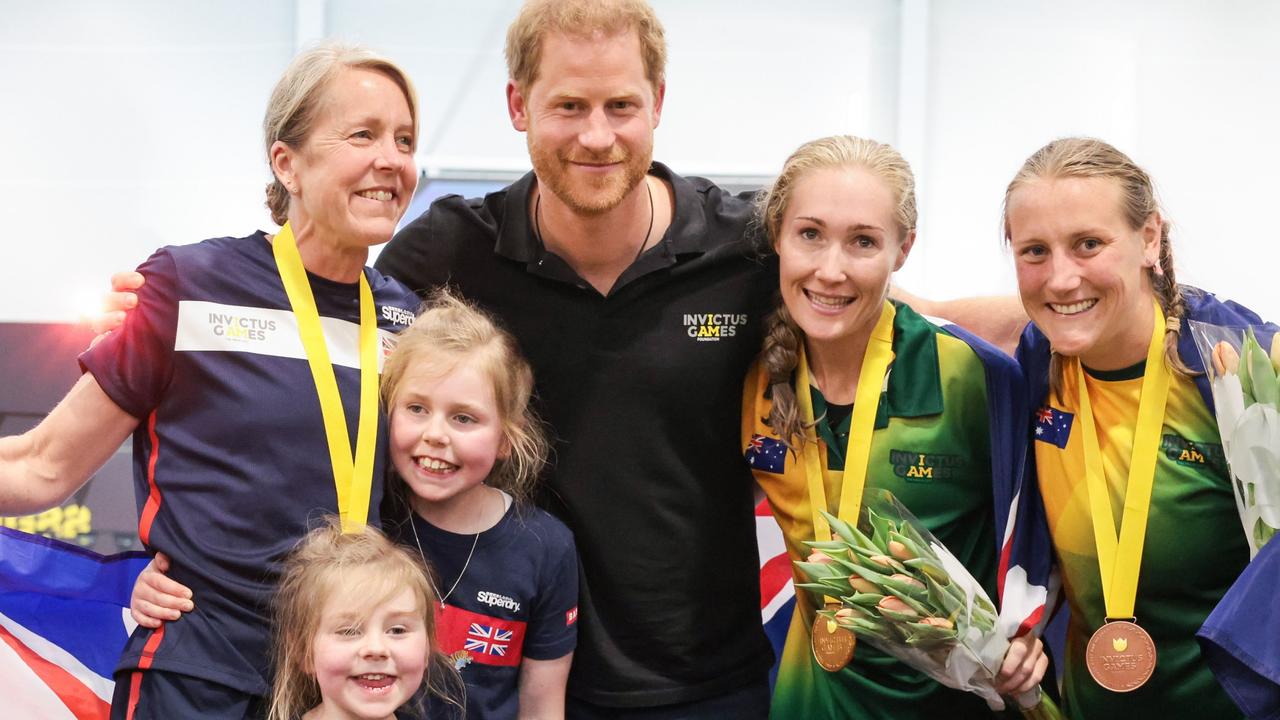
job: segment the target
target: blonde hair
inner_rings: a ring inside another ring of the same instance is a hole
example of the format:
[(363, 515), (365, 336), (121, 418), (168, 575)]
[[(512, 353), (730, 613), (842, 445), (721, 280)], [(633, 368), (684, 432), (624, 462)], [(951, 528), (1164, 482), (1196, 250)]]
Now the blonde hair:
[[(884, 181), (894, 201), (894, 216), (903, 241), (916, 227), (918, 215), (915, 192), (915, 180), (909, 164), (892, 146), (869, 139), (843, 135), (822, 138), (803, 144), (786, 160), (780, 173), (769, 188), (756, 197), (755, 222), (765, 230), (765, 238), (770, 248), (775, 247), (781, 234), (782, 223), (796, 185), (811, 172), (834, 168), (863, 168)], [(791, 449), (799, 447), (805, 442), (805, 428), (800, 413), (791, 377), (798, 363), (803, 333), (790, 316), (784, 303), (780, 302), (766, 321), (766, 333), (760, 361), (768, 373), (772, 405), (768, 424)]]
[(646, 0), (528, 0), (507, 31), (505, 54), (510, 79), (525, 92), (538, 78), (543, 42), (548, 33), (558, 32), (580, 37), (589, 37), (598, 33), (609, 36), (622, 32), (635, 30), (639, 39), (646, 75), (656, 95), (665, 82), (666, 44), (663, 26)]
[[(1011, 231), (1008, 210), (1011, 197), (1016, 190), (1036, 180), (1068, 178), (1099, 178), (1113, 181), (1121, 191), (1120, 208), (1131, 230), (1140, 230), (1152, 215), (1161, 213), (1153, 183), (1148, 174), (1123, 152), (1098, 138), (1071, 137), (1052, 141), (1038, 150), (1029, 157), (1007, 187), (1002, 207), (1002, 223), (1005, 243), (1011, 243)], [(1170, 236), (1171, 225), (1167, 220), (1162, 222), (1158, 267), (1146, 270), (1157, 300), (1166, 317), (1167, 326), (1164, 338), (1164, 353), (1167, 364), (1176, 375), (1187, 377), (1195, 374), (1182, 360), (1178, 352), (1178, 342), (1185, 310), (1185, 302), (1176, 280)], [(1055, 351), (1051, 356), (1049, 375), (1050, 387), (1054, 396), (1060, 398), (1062, 385), (1062, 359)]]
[[(272, 91), (263, 122), (264, 141), (269, 163), (272, 146), (277, 140), (297, 149), (305, 143), (318, 116), (329, 85), (339, 74), (348, 69), (365, 69), (381, 73), (393, 81), (404, 93), (413, 123), (413, 141), (416, 147), (418, 132), (418, 121), (416, 92), (407, 74), (394, 62), (364, 47), (332, 41), (326, 41), (298, 54), (290, 63)], [(289, 192), (277, 177), (266, 186), (266, 205), (275, 224), (282, 225), (287, 221), (290, 201)]]
[[(527, 500), (549, 454), (549, 445), (543, 425), (531, 407), (534, 388), (532, 369), (521, 354), (513, 337), (501, 328), (491, 316), (442, 288), (431, 296), (412, 325), (399, 334), (397, 346), (384, 365), (382, 383), (383, 402), (389, 409), (394, 403), (408, 368), (419, 363), (428, 363), (433, 370), (443, 375), (464, 362), (480, 370), (491, 382), (504, 436), (509, 449), (508, 456), (497, 460), (486, 482), (510, 494), (518, 501)], [(407, 501), (407, 489), (399, 479), (389, 482), (388, 491), (396, 501)]]
[[(365, 526), (360, 532), (344, 534), (337, 517), (329, 517), (323, 525), (306, 534), (286, 560), (284, 576), (276, 594), (273, 650), (275, 674), (268, 720), (294, 720), (323, 701), (313, 672), (313, 643), (326, 605), (337, 598), (356, 600), (362, 613), (367, 613), (406, 589), (413, 593), (423, 621), (428, 641), (427, 667), (424, 684), (432, 694), (460, 707), (461, 681), (453, 666), (437, 648), (435, 607), (438, 600), (420, 558), (387, 539), (379, 530)], [(341, 594), (356, 587), (357, 594)]]

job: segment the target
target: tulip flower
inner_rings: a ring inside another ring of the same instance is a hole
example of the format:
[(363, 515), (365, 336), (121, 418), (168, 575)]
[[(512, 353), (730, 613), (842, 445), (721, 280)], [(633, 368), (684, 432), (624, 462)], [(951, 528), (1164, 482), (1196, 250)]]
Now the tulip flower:
[[(805, 543), (813, 550), (805, 562), (796, 562), (797, 576), (807, 581), (795, 583), (798, 591), (812, 592), (818, 615), (946, 685), (980, 694), (994, 710), (1006, 707), (993, 686), (1009, 642), (997, 624), (997, 611), (980, 584), (965, 569), (962, 564), (887, 491), (867, 491), (860, 526), (823, 512), (835, 537), (830, 541)], [(1016, 702), (1025, 718), (1061, 719), (1060, 711), (1036, 689)], [(839, 608), (823, 608), (827, 598), (839, 600)]]
[[(1241, 329), (1191, 322), (1191, 330), (1202, 359), (1212, 371), (1209, 378), (1222, 448), (1228, 464), (1238, 513), (1253, 558), (1280, 528), (1280, 377), (1280, 335), (1273, 326)], [(1258, 336), (1265, 338), (1267, 333), (1274, 333), (1269, 342), (1270, 353), (1264, 350)]]

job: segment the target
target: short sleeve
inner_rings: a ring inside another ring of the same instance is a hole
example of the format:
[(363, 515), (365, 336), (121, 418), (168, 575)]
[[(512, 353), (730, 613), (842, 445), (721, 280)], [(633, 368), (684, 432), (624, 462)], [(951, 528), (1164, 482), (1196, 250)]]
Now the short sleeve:
[(160, 249), (136, 269), (145, 277), (145, 282), (138, 292), (138, 305), (128, 313), (124, 325), (78, 357), (82, 369), (91, 374), (106, 393), (120, 408), (136, 418), (143, 418), (158, 405), (172, 375), (178, 308), (176, 263), (167, 249)]
[(578, 564), (575, 545), (568, 529), (548, 516), (549, 524), (554, 523), (544, 535), (544, 546), (547, 558), (539, 578), (539, 593), (533, 605), (523, 651), (525, 657), (536, 660), (553, 660), (572, 652), (576, 645), (578, 602)]

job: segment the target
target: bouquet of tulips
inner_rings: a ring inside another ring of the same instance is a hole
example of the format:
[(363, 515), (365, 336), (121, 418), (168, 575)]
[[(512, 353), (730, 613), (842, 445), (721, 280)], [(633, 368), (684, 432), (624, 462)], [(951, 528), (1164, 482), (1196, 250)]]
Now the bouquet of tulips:
[[(814, 550), (807, 560), (795, 564), (807, 581), (796, 586), (841, 601), (837, 609), (820, 609), (817, 614), (854, 633), (860, 642), (869, 643), (945, 685), (980, 695), (994, 711), (1005, 708), (1004, 699), (994, 690), (995, 680), (1010, 642), (998, 623), (998, 612), (982, 588), (960, 562), (888, 491), (868, 491), (861, 514), (864, 531), (824, 512), (833, 534), (831, 542), (806, 542)], [(1025, 718), (1062, 718), (1059, 710), (1038, 688), (1015, 700)]]
[[(1280, 525), (1280, 378), (1280, 331), (1271, 336), (1270, 353), (1260, 344), (1254, 327), (1232, 328), (1191, 321), (1191, 330), (1209, 376), (1223, 452), (1230, 470), (1238, 510), (1249, 545), (1251, 558), (1275, 535)], [(1273, 327), (1265, 329), (1264, 337), (1272, 331)]]

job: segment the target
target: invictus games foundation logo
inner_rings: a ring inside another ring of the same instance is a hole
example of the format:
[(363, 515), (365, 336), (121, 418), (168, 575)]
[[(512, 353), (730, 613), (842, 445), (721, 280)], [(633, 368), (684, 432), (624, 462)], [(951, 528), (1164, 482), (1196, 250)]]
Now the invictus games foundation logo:
[(890, 450), (890, 461), (893, 466), (895, 475), (909, 482), (931, 482), (937, 480), (947, 480), (957, 476), (964, 470), (966, 463), (961, 455), (919, 453), (908, 450)]
[(746, 325), (748, 321), (748, 314), (738, 314), (710, 313), (708, 314), (694, 313), (683, 315), (683, 325), (689, 337), (701, 342), (710, 341), (718, 341), (723, 338), (734, 337), (738, 328)]
[(248, 342), (255, 341), (265, 341), (268, 334), (276, 331), (276, 321), (272, 319), (257, 318), (238, 315), (232, 313), (210, 312), (208, 316), (208, 323), (214, 336), (227, 338), (231, 340)]
[(1162, 436), (1161, 450), (1165, 454), (1166, 458), (1184, 467), (1197, 467), (1208, 466), (1218, 472), (1225, 474), (1227, 467), (1224, 450), (1220, 444), (1190, 441), (1176, 434), (1169, 433)]

